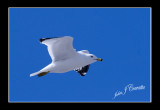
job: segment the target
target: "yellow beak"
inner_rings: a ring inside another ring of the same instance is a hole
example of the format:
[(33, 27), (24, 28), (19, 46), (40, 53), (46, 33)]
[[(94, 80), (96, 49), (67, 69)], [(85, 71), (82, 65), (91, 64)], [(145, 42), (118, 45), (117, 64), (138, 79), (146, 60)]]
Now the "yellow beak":
[(103, 61), (103, 59), (99, 58), (95, 59), (98, 61)]

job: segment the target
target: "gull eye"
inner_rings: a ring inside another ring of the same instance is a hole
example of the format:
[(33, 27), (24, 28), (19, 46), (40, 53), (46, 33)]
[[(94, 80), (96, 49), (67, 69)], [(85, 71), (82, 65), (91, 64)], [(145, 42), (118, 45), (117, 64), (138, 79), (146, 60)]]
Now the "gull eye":
[(92, 58), (93, 58), (93, 56), (89, 56)]

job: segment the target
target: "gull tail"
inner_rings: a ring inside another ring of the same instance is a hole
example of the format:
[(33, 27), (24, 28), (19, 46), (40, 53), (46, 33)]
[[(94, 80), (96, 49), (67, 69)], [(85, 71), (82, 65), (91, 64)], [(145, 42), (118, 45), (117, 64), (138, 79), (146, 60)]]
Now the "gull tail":
[(52, 63), (48, 65), (39, 71), (34, 73), (30, 74), (30, 77), (37, 75), (38, 75), (38, 77), (44, 76), (45, 75), (49, 73), (51, 71), (49, 71), (52, 67), (53, 69), (52, 64)]
[(37, 72), (30, 74), (30, 77), (37, 75), (38, 75), (38, 77), (44, 76), (45, 75), (49, 73), (49, 71), (47, 72)]
[(41, 72), (37, 72), (30, 74), (30, 77), (34, 76), (39, 74)]

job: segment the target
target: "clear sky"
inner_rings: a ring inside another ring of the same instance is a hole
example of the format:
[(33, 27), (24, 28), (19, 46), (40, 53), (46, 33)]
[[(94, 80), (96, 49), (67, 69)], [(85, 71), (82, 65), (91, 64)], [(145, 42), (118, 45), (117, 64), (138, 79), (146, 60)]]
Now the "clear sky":
[[(138, 101), (139, 102), (146, 102), (150, 101), (150, 33), (150, 8), (9, 8), (9, 101), (12, 102), (123, 102), (127, 101), (132, 102)], [(68, 71), (70, 72), (60, 74), (56, 73), (51, 73), (41, 77), (30, 77), (29, 75), (41, 69), (52, 62), (47, 50), (47, 47), (39, 42), (39, 38), (54, 37), (60, 36), (71, 36), (74, 38), (73, 45), (76, 50), (87, 50), (98, 57), (103, 58), (104, 62), (96, 62), (90, 65), (88, 73), (83, 77), (74, 71)], [(134, 87), (140, 88), (141, 85), (146, 88), (138, 90), (130, 90), (128, 84), (133, 84)], [(123, 95), (121, 94), (114, 98), (116, 92), (123, 93)]]

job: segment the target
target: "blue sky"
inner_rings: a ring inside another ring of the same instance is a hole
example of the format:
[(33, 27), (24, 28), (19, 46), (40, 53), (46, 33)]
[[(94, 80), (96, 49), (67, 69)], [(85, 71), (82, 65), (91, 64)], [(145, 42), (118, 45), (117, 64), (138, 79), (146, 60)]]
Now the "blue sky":
[[(150, 34), (150, 8), (9, 8), (9, 101), (12, 102), (137, 102), (150, 102)], [(74, 38), (73, 45), (76, 50), (89, 50), (90, 53), (94, 54), (98, 57), (103, 58), (104, 62), (98, 62), (91, 64), (88, 73), (83, 77), (74, 71), (70, 71), (63, 74), (51, 73), (39, 78), (40, 77), (29, 77), (30, 74), (41, 69), (50, 63), (51, 59), (47, 51), (47, 47), (39, 42), (39, 38), (53, 37), (57, 37), (59, 36), (71, 36)], [(129, 87), (124, 95), (120, 95), (113, 99), (116, 91), (120, 91), (124, 93), (124, 89), (128, 84), (133, 84), (135, 88), (144, 85), (146, 89), (129, 91)]]

